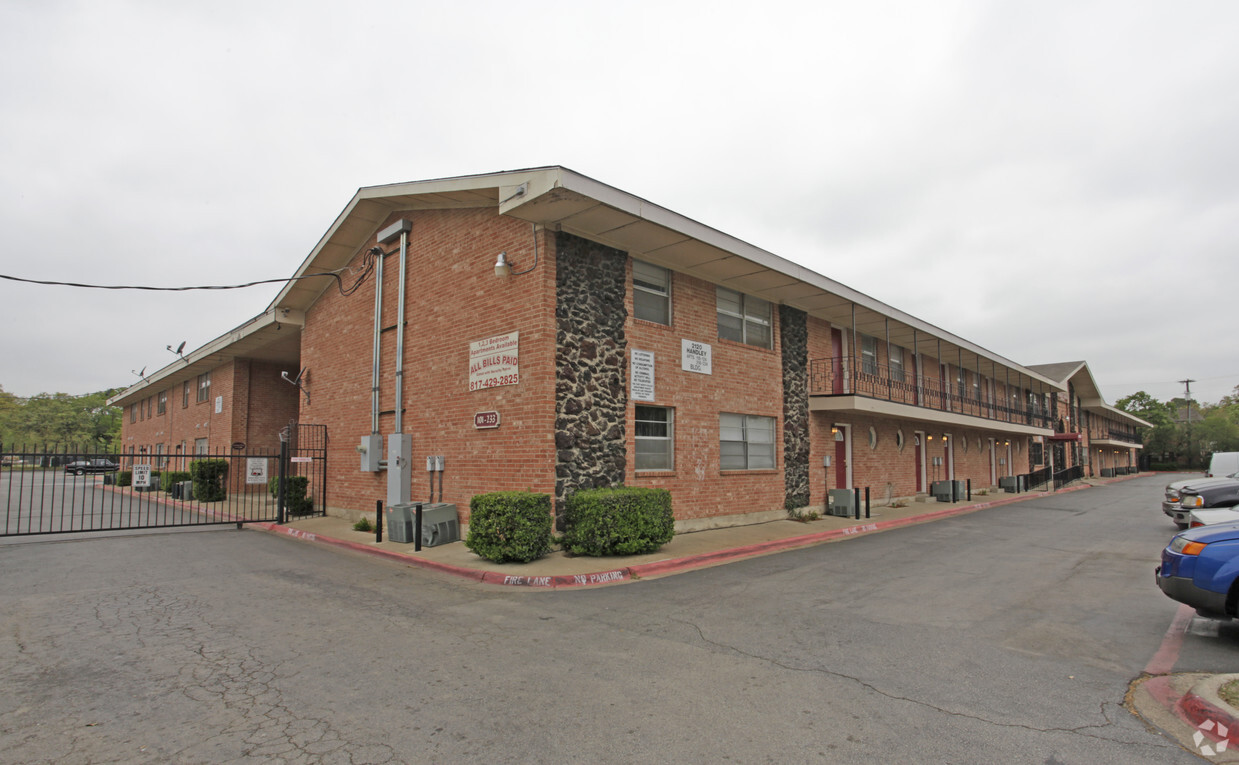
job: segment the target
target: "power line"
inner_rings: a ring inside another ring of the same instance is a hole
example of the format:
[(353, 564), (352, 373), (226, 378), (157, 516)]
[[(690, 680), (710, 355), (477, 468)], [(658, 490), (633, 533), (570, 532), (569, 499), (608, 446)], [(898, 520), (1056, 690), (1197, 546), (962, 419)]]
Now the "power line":
[[(361, 269), (344, 268), (337, 271), (314, 273), (284, 278), (261, 280), (231, 285), (206, 285), (163, 287), (143, 285), (109, 285), (33, 279), (1, 274), (0, 279), (44, 286), (60, 286), (91, 289), (116, 290), (165, 291), (169, 292), (207, 290), (231, 290), (276, 283), (285, 283), (298, 280), (319, 277), (329, 277), (335, 279), (338, 289), (343, 296), (350, 296), (362, 285), (373, 269), (376, 255), (386, 255), (377, 246), (364, 254)], [(350, 285), (346, 286), (340, 274), (346, 270), (356, 274), (359, 269), (361, 275)]]

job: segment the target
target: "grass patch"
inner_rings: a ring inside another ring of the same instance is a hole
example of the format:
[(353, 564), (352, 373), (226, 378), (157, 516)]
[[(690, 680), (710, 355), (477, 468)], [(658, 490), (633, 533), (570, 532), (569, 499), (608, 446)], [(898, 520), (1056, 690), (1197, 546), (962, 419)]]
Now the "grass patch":
[(1222, 685), (1219, 689), (1219, 695), (1225, 702), (1233, 707), (1239, 708), (1239, 680), (1233, 680)]

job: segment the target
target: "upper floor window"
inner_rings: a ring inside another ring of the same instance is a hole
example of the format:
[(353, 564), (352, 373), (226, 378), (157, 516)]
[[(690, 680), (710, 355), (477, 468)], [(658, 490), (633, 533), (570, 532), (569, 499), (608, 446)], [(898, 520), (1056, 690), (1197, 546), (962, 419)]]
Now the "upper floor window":
[(211, 374), (210, 371), (198, 376), (197, 402), (204, 402), (210, 400)]
[(775, 419), (770, 417), (725, 413), (720, 413), (720, 470), (772, 469), (775, 467)]
[(187, 380), (183, 384), (183, 408), (185, 408), (189, 405), (190, 393), (192, 386), (191, 382)]
[(877, 376), (878, 372), (877, 349), (877, 342), (876, 338), (865, 335), (860, 335), (861, 367), (862, 374)]
[(671, 273), (666, 269), (634, 259), (633, 264), (633, 288), (634, 313), (636, 318), (666, 325), (671, 325), (671, 305), (670, 301)]
[(166, 413), (167, 403), (167, 391), (165, 390), (158, 393), (157, 406), (157, 412), (160, 416)]
[(721, 339), (728, 339), (768, 349), (772, 347), (771, 314), (771, 305), (768, 301), (721, 287), (716, 287), (716, 297), (718, 334)]
[(139, 404), (135, 403), (130, 405), (130, 423), (136, 423), (137, 419), (137, 415)]
[(890, 374), (891, 380), (897, 382), (903, 382), (905, 379), (904, 364), (904, 348), (893, 344), (888, 344), (888, 350)]

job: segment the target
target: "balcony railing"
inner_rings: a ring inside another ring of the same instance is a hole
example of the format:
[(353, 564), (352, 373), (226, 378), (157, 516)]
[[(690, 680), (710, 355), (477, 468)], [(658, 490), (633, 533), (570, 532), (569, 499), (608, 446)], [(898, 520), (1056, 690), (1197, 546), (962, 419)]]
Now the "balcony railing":
[(1125, 430), (1116, 428), (1093, 428), (1090, 433), (1090, 440), (1112, 440), (1135, 444), (1141, 444), (1142, 440), (1139, 434), (1134, 431)]
[(863, 362), (857, 365), (847, 358), (824, 358), (810, 361), (810, 396), (859, 396), (940, 411), (966, 415), (1002, 422), (1045, 428), (1053, 427), (1050, 413), (1040, 406), (1027, 402), (1014, 406), (999, 401), (988, 401), (960, 394), (948, 384), (944, 386), (939, 378), (922, 376), (919, 381), (911, 370)]

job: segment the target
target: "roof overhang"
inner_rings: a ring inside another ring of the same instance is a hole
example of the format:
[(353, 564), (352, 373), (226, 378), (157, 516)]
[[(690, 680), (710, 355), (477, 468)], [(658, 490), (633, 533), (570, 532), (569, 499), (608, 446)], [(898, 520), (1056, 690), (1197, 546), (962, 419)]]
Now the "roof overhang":
[(1135, 443), (1106, 438), (1108, 439), (1090, 439), (1090, 447), (1111, 447), (1119, 449), (1142, 449), (1143, 445), (1139, 443)]
[(267, 311), (175, 361), (108, 400), (108, 405), (123, 406), (148, 396), (155, 390), (165, 390), (197, 377), (237, 358), (249, 358), (278, 363), (283, 362), (295, 367), (300, 357), (300, 332), (304, 324), (304, 313), (287, 309), (268, 309)]
[[(1019, 384), (1039, 392), (1066, 389), (1063, 384), (801, 266), (648, 201), (559, 166), (360, 188), (298, 269), (297, 277), (339, 270), (372, 241), (377, 230), (394, 211), (494, 207), (499, 213), (553, 230), (567, 232), (622, 250), (637, 258), (735, 290), (805, 311), (809, 315), (960, 365), (998, 379), (1020, 377)], [(293, 280), (277, 295), (270, 307), (305, 312), (334, 281), (327, 277)]]

